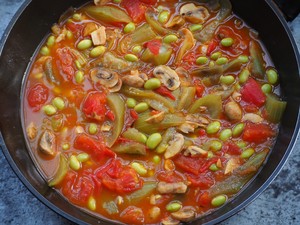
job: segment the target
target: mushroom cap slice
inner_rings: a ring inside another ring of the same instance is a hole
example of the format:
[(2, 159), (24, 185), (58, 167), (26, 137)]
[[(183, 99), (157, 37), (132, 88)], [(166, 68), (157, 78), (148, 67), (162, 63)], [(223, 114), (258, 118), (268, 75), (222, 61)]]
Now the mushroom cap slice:
[(129, 86), (139, 88), (143, 87), (145, 82), (140, 76), (136, 75), (126, 75), (122, 77), (122, 79), (123, 83)]
[(187, 206), (189, 207), (184, 207), (179, 210), (179, 211), (171, 213), (171, 216), (175, 219), (179, 220), (183, 222), (188, 222), (194, 219), (196, 215), (195, 211), (196, 210), (192, 207)]
[(183, 149), (184, 141), (184, 136), (182, 134), (178, 133), (176, 133), (172, 139), (168, 144), (169, 144), (166, 150), (164, 155), (165, 159), (167, 159), (171, 158), (177, 154)]
[(106, 69), (100, 68), (95, 68), (90, 71), (90, 75), (93, 82), (102, 84), (104, 86), (108, 88), (111, 88), (115, 86), (119, 81), (119, 77), (117, 73)]
[(121, 89), (122, 85), (122, 83), (123, 83), (121, 79), (118, 79), (118, 80), (117, 84), (113, 87), (109, 88), (109, 91), (112, 92), (117, 92)]
[(55, 149), (56, 141), (55, 135), (52, 131), (48, 130), (45, 130), (42, 134), (39, 141), (38, 148), (43, 154), (50, 156), (54, 156), (56, 153), (56, 147)]
[(184, 5), (180, 8), (180, 13), (184, 18), (190, 22), (195, 23), (203, 23), (209, 18), (210, 14), (208, 10), (205, 7), (201, 6), (197, 6), (193, 3), (189, 3)]
[(180, 80), (178, 74), (172, 69), (169, 66), (161, 65), (155, 68), (153, 72), (154, 76), (158, 78), (169, 90), (176, 90), (180, 85)]

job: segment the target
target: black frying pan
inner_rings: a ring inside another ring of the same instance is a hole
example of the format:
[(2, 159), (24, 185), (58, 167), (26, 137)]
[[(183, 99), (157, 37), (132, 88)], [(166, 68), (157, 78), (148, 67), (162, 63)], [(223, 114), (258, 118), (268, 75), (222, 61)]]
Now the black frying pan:
[[(28, 0), (21, 8), (8, 29), (1, 42), (0, 47), (0, 124), (1, 131), (0, 136), (6, 145), (1, 146), (8, 161), (20, 179), (34, 195), (53, 210), (72, 221), (82, 224), (98, 224), (101, 220), (101, 225), (110, 223), (87, 214), (70, 204), (53, 190), (49, 188), (36, 169), (27, 151), (21, 125), (20, 107), (22, 99), (21, 92), (22, 80), (28, 64), (37, 46), (48, 32), (52, 24), (56, 22), (61, 14), (71, 6), (78, 7), (86, 1), (81, 0), (71, 0), (67, 1), (53, 0), (49, 3), (39, 0)], [(266, 188), (279, 172), (292, 150), (299, 127), (300, 84), (299, 73), (300, 60), (295, 44), (289, 31), (285, 20), (278, 8), (271, 0), (231, 0), (234, 12), (260, 33), (260, 37), (268, 50), (275, 65), (281, 76), (282, 95), (288, 103), (282, 122), (277, 141), (267, 163), (253, 181), (230, 203), (211, 214), (194, 222), (196, 224), (213, 224), (221, 221), (236, 213), (256, 198)], [(287, 18), (292, 19), (299, 10), (299, 0), (283, 1), (278, 0), (279, 4), (287, 13)], [(287, 5), (288, 2), (296, 5)]]

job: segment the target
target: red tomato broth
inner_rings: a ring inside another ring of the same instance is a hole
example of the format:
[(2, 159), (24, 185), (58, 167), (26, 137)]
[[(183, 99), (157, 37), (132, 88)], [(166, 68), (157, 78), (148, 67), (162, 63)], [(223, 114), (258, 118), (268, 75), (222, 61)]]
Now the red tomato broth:
[[(253, 147), (255, 155), (273, 146), (277, 134), (278, 124), (267, 121), (264, 116), (266, 95), (260, 90), (259, 96), (242, 96), (238, 102), (243, 116), (249, 112), (261, 116), (263, 120), (256, 125), (250, 122), (244, 121), (245, 127), (243, 133), (223, 141), (219, 138), (223, 129), (233, 129), (241, 120), (230, 120), (225, 111), (225, 104), (233, 100), (232, 94), (222, 101), (222, 111), (218, 118), (211, 118), (207, 110), (202, 113), (209, 122), (219, 121), (222, 129), (211, 134), (206, 131), (207, 124), (203, 127), (197, 127), (189, 134), (182, 133), (189, 144), (179, 153), (169, 159), (164, 159), (164, 153), (157, 153), (144, 143), (124, 138), (122, 134), (130, 128), (136, 127), (136, 123), (143, 114), (125, 105), (124, 120), (119, 136), (110, 148), (106, 143), (108, 137), (113, 135), (114, 127), (106, 132), (101, 130), (104, 123), (115, 125), (118, 121), (118, 115), (111, 106), (107, 96), (111, 95), (109, 88), (92, 80), (90, 76), (90, 70), (102, 64), (102, 55), (94, 58), (90, 56), (91, 47), (82, 51), (76, 48), (81, 40), (91, 39), (90, 35), (83, 35), (87, 23), (93, 23), (99, 26), (105, 26), (107, 31), (118, 29), (123, 38), (115, 38), (111, 46), (106, 45), (106, 52), (113, 52), (117, 58), (123, 59), (126, 54), (119, 49), (123, 39), (132, 35), (123, 33), (124, 23), (102, 23), (88, 14), (83, 7), (74, 12), (81, 15), (81, 22), (70, 18), (57, 25), (61, 34), (68, 30), (74, 34), (68, 39), (66, 34), (63, 39), (49, 47), (49, 55), (37, 54), (26, 82), (24, 107), (25, 125), (27, 129), (32, 121), (36, 126), (35, 138), (28, 138), (34, 160), (47, 182), (57, 175), (60, 153), (69, 160), (72, 155), (87, 153), (90, 157), (85, 161), (80, 163), (80, 167), (77, 171), (69, 165), (65, 177), (53, 187), (73, 204), (107, 218), (131, 224), (148, 224), (159, 223), (172, 214), (165, 209), (171, 202), (180, 202), (183, 207), (192, 206), (197, 218), (215, 209), (210, 202), (215, 196), (209, 191), (235, 173), (236, 167), (226, 174), (224, 172), (230, 160), (237, 157), (240, 168), (249, 158), (241, 158), (242, 151)], [(191, 72), (202, 67), (195, 62), (199, 56), (207, 56), (209, 61), (215, 63), (210, 57), (214, 53), (220, 51), (223, 57), (227, 57), (231, 61), (242, 55), (249, 55), (249, 42), (258, 40), (251, 37), (249, 27), (234, 15), (230, 15), (219, 25), (210, 41), (203, 43), (196, 41), (194, 46), (185, 53), (179, 63), (174, 62), (182, 43), (182, 38), (175, 28), (168, 28), (179, 36), (180, 40), (170, 44), (174, 52), (166, 64), (172, 68), (182, 67)], [(148, 8), (153, 9), (161, 5), (170, 12), (170, 19), (179, 14), (180, 9), (186, 2), (171, 1), (165, 2), (135, 0), (131, 6), (128, 0), (124, 0), (121, 4), (109, 2), (106, 6), (112, 6), (122, 10), (130, 16), (137, 28), (146, 23), (143, 12)], [(172, 193), (162, 194), (154, 187), (139, 200), (129, 200), (132, 194), (153, 182), (157, 184), (159, 182), (173, 183), (184, 182), (188, 188), (184, 194)], [(210, 94), (214, 95), (223, 86), (219, 83), (208, 85), (203, 81), (203, 77), (191, 76), (190, 86), (195, 86), (194, 102)], [(46, 130), (51, 130), (56, 138), (54, 156), (49, 156), (40, 151), (40, 140)], [(238, 70), (225, 72), (221, 75), (232, 75), (235, 79), (234, 84), (228, 87), (243, 95), (249, 88), (247, 83), (238, 83), (240, 70), (249, 67), (250, 61), (241, 65)], [(151, 92), (166, 99), (173, 106), (179, 103), (180, 93), (168, 89), (165, 83)], [(156, 32), (157, 37), (142, 43), (142, 52), (135, 54), (139, 59), (143, 53), (147, 47), (155, 56), (159, 54), (163, 36)], [(145, 152), (138, 155), (113, 152), (120, 143), (134, 143), (138, 146), (143, 144)], [(54, 97), (61, 97), (65, 103), (64, 109), (59, 109), (52, 115), (45, 114), (42, 106), (53, 105)], [(141, 63), (137, 69), (147, 75), (149, 79), (154, 77), (155, 62)], [(186, 148), (191, 145), (203, 148), (204, 153), (196, 156), (185, 154)], [(45, 71), (45, 62), (50, 56), (54, 81), (49, 78)], [(70, 49), (76, 49), (86, 60), (85, 65), (77, 66), (79, 60)], [(234, 38), (234, 44), (230, 47), (221, 46), (221, 40), (226, 37)], [(268, 80), (251, 77), (248, 81), (255, 82), (255, 88), (259, 88)], [(219, 140), (222, 144), (222, 149), (216, 150), (206, 145), (211, 141)], [(131, 165), (134, 161), (145, 167), (147, 172), (142, 175)], [(219, 11), (211, 11), (203, 26), (214, 20)], [(118, 210), (112, 213), (103, 206), (113, 201)], [(274, 68), (267, 54), (262, 54), (267, 68)], [(122, 89), (117, 94), (124, 103), (129, 97)], [(84, 75), (82, 82), (78, 83), (75, 76), (77, 71), (82, 71)], [(150, 216), (154, 206), (159, 207), (160, 213), (154, 218)], [(94, 135), (88, 130), (91, 123), (97, 125), (97, 131)], [(88, 203), (90, 198), (96, 199), (95, 209), (90, 209)], [(150, 116), (158, 115), (160, 111), (150, 106)], [(187, 20), (180, 28), (189, 28), (193, 23)], [(272, 85), (273, 93), (279, 93), (279, 85)], [(217, 172), (209, 169), (214, 163), (219, 165)], [(154, 205), (150, 203), (152, 196), (159, 196)], [(131, 73), (116, 70), (120, 77)], [(53, 123), (55, 119), (59, 120), (58, 126), (53, 131)], [(189, 109), (182, 109), (180, 114), (189, 115)], [(173, 167), (166, 167), (166, 160), (171, 160)], [(163, 135), (165, 130), (161, 125), (157, 131)], [(127, 53), (132, 54), (132, 46), (127, 46)], [(244, 148), (237, 145), (242, 141), (246, 142)], [(236, 194), (226, 194), (229, 199)], [(153, 159), (160, 156), (160, 163)], [(143, 102), (142, 98), (136, 98), (137, 102)], [(138, 13), (136, 8), (143, 8)], [(57, 38), (58, 34), (52, 34)], [(202, 51), (206, 48), (207, 52)]]

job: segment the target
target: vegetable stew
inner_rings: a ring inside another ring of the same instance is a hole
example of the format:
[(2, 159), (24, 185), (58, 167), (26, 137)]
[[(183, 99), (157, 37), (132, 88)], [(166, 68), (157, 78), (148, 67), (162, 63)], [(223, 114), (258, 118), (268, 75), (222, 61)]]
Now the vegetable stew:
[(173, 0), (166, 1), (154, 0), (96, 0), (76, 10), (69, 10), (58, 23), (53, 25), (50, 34), (39, 49), (32, 64), (25, 83), (24, 104), (24, 124), (32, 157), (49, 186), (55, 189), (71, 203), (99, 216), (129, 224), (177, 224), (191, 221), (208, 213), (229, 202), (258, 171), (265, 161), (276, 139), (279, 123), (287, 103), (280, 98), (279, 75), (259, 38), (258, 33), (232, 12), (230, 0), (193, 1)]

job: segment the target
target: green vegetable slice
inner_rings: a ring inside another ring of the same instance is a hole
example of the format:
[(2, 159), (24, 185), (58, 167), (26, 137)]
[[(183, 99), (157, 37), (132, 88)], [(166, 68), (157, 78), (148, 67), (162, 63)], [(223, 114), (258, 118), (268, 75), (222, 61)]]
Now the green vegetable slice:
[(67, 173), (69, 167), (68, 166), (68, 161), (64, 155), (62, 154), (60, 154), (59, 165), (58, 169), (56, 173), (52, 179), (48, 182), (48, 185), (51, 187), (58, 185), (64, 178)]
[(219, 118), (220, 115), (222, 111), (222, 99), (220, 95), (209, 94), (195, 101), (189, 110), (189, 113), (194, 113), (198, 112), (201, 106), (203, 106), (207, 107), (207, 109), (211, 117), (211, 118), (215, 119)]
[(145, 183), (142, 188), (142, 189), (136, 191), (131, 194), (126, 196), (126, 199), (132, 203), (133, 202), (138, 202), (145, 199), (145, 197), (146, 197), (152, 193), (152, 192), (156, 187), (156, 182), (152, 182), (148, 181), (149, 182), (145, 182)]
[(251, 40), (249, 49), (251, 58), (250, 69), (251, 75), (257, 78), (263, 79), (266, 71), (264, 66), (265, 62), (264, 62), (262, 49), (260, 47), (255, 41), (252, 41)]
[(196, 88), (194, 87), (182, 87), (181, 90), (180, 98), (178, 103), (177, 108), (179, 110), (185, 109), (185, 110), (189, 108), (192, 103), (195, 96), (196, 90)]
[(141, 155), (145, 155), (147, 154), (146, 150), (146, 146), (145, 145), (138, 142), (132, 141), (128, 141), (130, 142), (118, 143), (118, 145), (113, 146), (112, 149), (114, 152), (122, 154), (126, 154)]
[(284, 112), (287, 104), (287, 102), (283, 101), (282, 101), (274, 94), (267, 94), (266, 103), (265, 107), (267, 114), (267, 119), (272, 122), (275, 123), (279, 123)]

